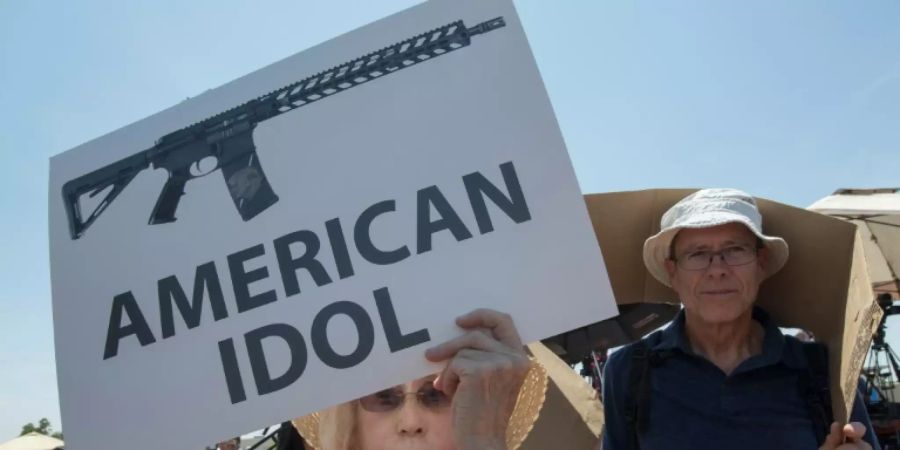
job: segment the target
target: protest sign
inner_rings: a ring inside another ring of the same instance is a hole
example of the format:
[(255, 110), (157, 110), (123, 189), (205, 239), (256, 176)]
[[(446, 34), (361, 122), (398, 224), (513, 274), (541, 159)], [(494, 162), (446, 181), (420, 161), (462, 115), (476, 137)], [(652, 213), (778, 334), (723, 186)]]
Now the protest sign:
[(532, 341), (614, 315), (615, 307), (601, 257), (558, 126), (511, 1), (439, 0), (411, 8), (305, 51), (59, 155), (51, 159), (49, 206), (53, 309), (60, 400), (68, 447), (94, 449), (188, 449), (321, 409), (439, 369), (424, 359), (425, 348), (460, 334), (453, 317), (482, 306), (511, 313), (524, 341)]
[[(835, 420), (846, 423), (855, 397), (860, 370), (883, 310), (874, 301), (859, 234), (854, 225), (831, 217), (763, 199), (756, 199), (763, 218), (763, 233), (783, 237), (790, 247), (790, 255), (785, 266), (760, 286), (757, 303), (766, 310), (780, 326), (801, 328), (812, 332), (817, 339), (828, 347), (830, 387)], [(655, 279), (644, 267), (642, 252), (644, 241), (659, 231), (661, 217), (673, 204), (695, 191), (684, 189), (655, 189), (640, 191), (585, 195), (591, 218), (603, 251), (616, 300), (620, 304), (643, 302), (671, 303), (680, 301), (675, 292)]]

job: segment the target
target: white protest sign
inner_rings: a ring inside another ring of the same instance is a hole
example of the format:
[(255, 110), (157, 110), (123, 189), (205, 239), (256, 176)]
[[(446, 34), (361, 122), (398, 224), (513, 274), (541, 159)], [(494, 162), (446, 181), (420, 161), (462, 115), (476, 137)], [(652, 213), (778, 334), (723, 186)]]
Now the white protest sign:
[(601, 255), (556, 121), (515, 11), (509, 0), (439, 0), (409, 9), (303, 52), (51, 159), (49, 208), (53, 303), (61, 407), (68, 447), (75, 449), (189, 449), (336, 404), (439, 369), (424, 359), (425, 348), (460, 334), (453, 317), (485, 306), (510, 313), (526, 343), (601, 320), (616, 313)]

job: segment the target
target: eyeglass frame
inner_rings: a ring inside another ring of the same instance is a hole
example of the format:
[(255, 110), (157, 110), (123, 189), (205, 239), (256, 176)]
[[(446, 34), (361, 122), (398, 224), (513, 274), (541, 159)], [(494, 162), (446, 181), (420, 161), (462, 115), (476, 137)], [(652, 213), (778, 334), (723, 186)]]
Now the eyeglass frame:
[[(419, 406), (430, 411), (437, 411), (448, 407), (452, 402), (452, 397), (441, 391), (433, 387), (430, 382), (426, 382), (413, 392), (405, 392), (397, 386), (391, 388), (380, 390), (374, 393), (361, 397), (356, 400), (362, 409), (374, 413), (388, 413), (396, 411), (403, 407), (408, 396), (414, 395)], [(366, 399), (375, 397), (379, 394), (386, 391), (392, 391), (392, 398), (402, 397), (402, 401), (387, 409), (371, 409), (366, 406)], [(435, 392), (440, 393), (441, 400), (431, 406), (425, 399), (429, 394), (429, 392)]]
[[(708, 270), (712, 266), (714, 258), (718, 256), (722, 263), (729, 267), (740, 267), (751, 263), (757, 260), (759, 251), (760, 250), (766, 248), (761, 238), (757, 236), (756, 238), (755, 247), (751, 248), (753, 257), (747, 261), (737, 264), (731, 264), (727, 261), (724, 252), (731, 247), (735, 247), (735, 245), (731, 245), (718, 251), (708, 251), (709, 255), (709, 258), (706, 265), (702, 268), (691, 269), (683, 267), (678, 261), (683, 260), (683, 254), (681, 258), (675, 257), (675, 240), (674, 237), (670, 244), (670, 256), (668, 259), (674, 262), (679, 269), (696, 272)], [(744, 245), (736, 245), (740, 247)]]

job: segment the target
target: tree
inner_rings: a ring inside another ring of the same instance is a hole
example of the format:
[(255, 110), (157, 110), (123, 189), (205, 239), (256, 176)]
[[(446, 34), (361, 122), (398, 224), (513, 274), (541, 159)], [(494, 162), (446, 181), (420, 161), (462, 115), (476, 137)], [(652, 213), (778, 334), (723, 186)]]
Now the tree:
[(50, 422), (47, 418), (41, 418), (36, 427), (33, 423), (28, 423), (22, 427), (21, 436), (34, 432), (41, 434), (47, 435), (59, 439), (63, 439), (63, 434), (60, 432), (53, 432)]

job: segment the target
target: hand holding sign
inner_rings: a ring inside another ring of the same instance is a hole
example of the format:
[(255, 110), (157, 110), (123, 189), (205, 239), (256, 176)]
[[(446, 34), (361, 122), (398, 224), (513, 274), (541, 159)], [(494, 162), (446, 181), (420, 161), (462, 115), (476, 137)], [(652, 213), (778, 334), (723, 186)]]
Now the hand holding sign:
[(858, 422), (852, 422), (841, 427), (838, 422), (833, 422), (830, 427), (830, 432), (820, 450), (829, 450), (833, 449), (844, 450), (871, 450), (873, 447), (863, 440), (866, 431), (865, 426)]
[(461, 336), (429, 349), (425, 354), (428, 359), (435, 362), (450, 360), (435, 382), (435, 386), (453, 397), (452, 409), (453, 417), (452, 421), (457, 447), (461, 449), (505, 449), (507, 427), (520, 390), (531, 364), (523, 349), (523, 345), (511, 317), (507, 314), (488, 309), (479, 309), (456, 318), (456, 324), (467, 331)]

